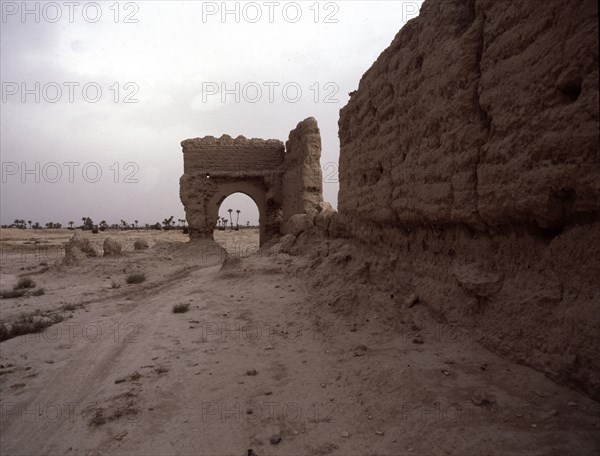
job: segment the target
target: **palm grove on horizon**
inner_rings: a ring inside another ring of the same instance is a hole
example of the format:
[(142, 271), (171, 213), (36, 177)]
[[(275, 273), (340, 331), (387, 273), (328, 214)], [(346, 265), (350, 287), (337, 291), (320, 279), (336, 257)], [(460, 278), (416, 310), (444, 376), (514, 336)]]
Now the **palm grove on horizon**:
[[(188, 231), (187, 223), (185, 219), (177, 219), (177, 226), (173, 215), (161, 221), (151, 225), (147, 223), (141, 228), (138, 220), (134, 220), (134, 223), (129, 224), (126, 220), (121, 219), (119, 223), (108, 224), (104, 219), (96, 225), (90, 217), (81, 217), (82, 224), (76, 227), (74, 220), (67, 223), (69, 230), (79, 229), (95, 233), (108, 229), (131, 230), (145, 229), (146, 230), (166, 230), (181, 229), (186, 235)], [(2, 225), (1, 228), (34, 229), (61, 229), (63, 225), (57, 222), (48, 222), (43, 226), (38, 222), (26, 221), (23, 219), (15, 219), (13, 223), (9, 225)], [(228, 208), (229, 219), (219, 216), (215, 228), (219, 230), (226, 230), (228, 222), (231, 230), (240, 230), (239, 219), (241, 210), (235, 210), (236, 214), (236, 222), (234, 227), (232, 215), (234, 211)], [(252, 228), (249, 221), (246, 221), (246, 226), (240, 228)]]

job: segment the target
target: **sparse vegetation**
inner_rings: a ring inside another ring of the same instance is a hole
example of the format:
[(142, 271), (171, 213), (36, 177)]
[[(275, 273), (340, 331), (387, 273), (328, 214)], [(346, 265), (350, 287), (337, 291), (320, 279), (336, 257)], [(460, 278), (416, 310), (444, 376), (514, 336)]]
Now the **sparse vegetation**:
[(24, 296), (26, 292), (26, 290), (22, 289), (16, 289), (14, 290), (7, 290), (0, 292), (0, 298), (3, 299), (8, 299), (20, 297)]
[(36, 333), (41, 331), (53, 323), (49, 320), (45, 320), (39, 317), (29, 316), (22, 316), (15, 322), (11, 325), (11, 329), (12, 337), (32, 333)]
[(130, 379), (131, 381), (135, 381), (139, 380), (142, 376), (141, 375), (138, 371), (136, 371), (130, 375)]
[(94, 224), (92, 219), (88, 217), (82, 217), (82, 221), (83, 223), (81, 227), (82, 230), (86, 231), (90, 231), (94, 229)]
[(170, 216), (169, 218), (165, 218), (162, 223), (163, 223), (164, 227), (164, 230), (168, 230), (173, 229), (175, 224), (174, 220), (174, 216)]
[(18, 280), (18, 281), (16, 285), (14, 286), (14, 290), (24, 289), (29, 288), (35, 288), (36, 284), (34, 280), (29, 277), (23, 277)]
[(111, 283), (111, 289), (119, 289), (121, 285), (117, 282), (114, 280), (112, 280)]
[(44, 316), (38, 313), (28, 313), (22, 314), (13, 322), (9, 323), (0, 322), (0, 341), (7, 340), (22, 335), (33, 333), (37, 333), (50, 326), (64, 320), (63, 316), (55, 314)]
[(129, 284), (139, 284), (145, 281), (146, 277), (144, 273), (132, 273), (127, 276), (126, 281)]
[(175, 304), (172, 309), (173, 313), (184, 313), (188, 312), (190, 305), (189, 303), (177, 303), (179, 304)]
[(102, 425), (106, 423), (106, 419), (104, 416), (104, 409), (100, 407), (99, 407), (94, 410), (94, 413), (92, 417), (89, 422), (89, 425), (94, 426), (98, 426)]
[(124, 416), (135, 415), (139, 412), (133, 399), (130, 399), (123, 407), (119, 407), (115, 410), (113, 412), (108, 418), (109, 422), (110, 421), (116, 420)]
[(11, 332), (10, 331), (10, 327), (5, 323), (0, 323), (0, 341), (2, 341), (7, 340), (11, 338), (10, 336)]
[(34, 296), (41, 296), (45, 294), (45, 289), (41, 287), (40, 287), (31, 293), (33, 297)]
[(81, 305), (70, 303), (64, 303), (62, 307), (62, 310), (66, 312), (67, 311), (73, 311), (80, 307), (81, 307)]
[[(117, 399), (117, 403), (113, 403), (108, 409), (106, 409), (96, 404), (87, 410), (91, 416), (88, 422), (89, 426), (100, 426), (110, 422), (115, 421), (125, 416), (129, 416), (138, 414), (139, 410), (136, 405), (135, 401), (129, 394), (125, 394)], [(126, 398), (126, 401), (121, 400)]]

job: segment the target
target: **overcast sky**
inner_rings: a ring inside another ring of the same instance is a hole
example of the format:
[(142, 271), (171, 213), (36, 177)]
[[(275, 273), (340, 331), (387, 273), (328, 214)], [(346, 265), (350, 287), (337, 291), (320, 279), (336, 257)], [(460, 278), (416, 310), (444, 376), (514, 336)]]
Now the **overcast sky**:
[[(22, 2), (2, 2), (0, 74), (2, 84), (1, 129), (2, 189), (1, 196), (1, 224), (10, 224), (15, 219), (67, 223), (89, 215), (94, 221), (154, 223), (168, 217), (185, 218), (179, 195), (179, 180), (184, 166), (180, 143), (185, 138), (228, 135), (286, 140), (290, 130), (306, 117), (314, 116), (320, 125), (323, 147), (321, 162), (325, 179), (324, 199), (337, 205), (338, 116), (361, 77), (408, 19), (415, 17), (422, 2), (409, 1), (287, 2), (226, 2), (226, 16), (223, 2), (174, 1), (100, 2), (27, 2), (25, 12)], [(226, 209), (241, 209), (240, 223), (257, 223), (258, 213), (250, 199), (232, 197), (223, 204), (220, 215), (227, 216)]]

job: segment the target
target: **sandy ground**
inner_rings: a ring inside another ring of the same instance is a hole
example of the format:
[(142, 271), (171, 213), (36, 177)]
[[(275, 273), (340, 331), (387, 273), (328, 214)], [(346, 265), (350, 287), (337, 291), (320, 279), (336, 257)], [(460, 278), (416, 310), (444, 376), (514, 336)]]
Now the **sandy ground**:
[[(411, 328), (393, 332), (375, 314), (357, 324), (356, 317), (325, 311), (302, 281), (305, 259), (271, 251), (257, 253), (257, 231), (217, 232), (215, 237), (234, 255), (221, 266), (226, 256), (212, 243), (186, 243), (186, 237), (178, 232), (131, 232), (109, 233), (125, 244), (122, 257), (87, 259), (78, 266), (56, 266), (64, 243), (72, 233), (66, 230), (39, 231), (2, 230), (1, 288), (10, 289), (19, 276), (31, 276), (46, 294), (0, 300), (0, 319), (8, 323), (24, 311), (51, 310), (70, 318), (39, 333), (14, 338), (0, 343), (0, 454), (8, 455), (247, 455), (250, 448), (257, 455), (594, 455), (600, 452), (600, 405), (589, 398), (558, 385), (529, 368), (509, 363), (478, 346), (469, 334), (429, 321), (426, 340), (416, 339)], [(127, 273), (143, 271), (148, 280), (135, 286), (124, 283)], [(134, 252), (134, 239), (146, 238), (152, 249)], [(188, 313), (172, 313), (174, 304), (190, 303)], [(106, 234), (86, 234), (99, 248)]]

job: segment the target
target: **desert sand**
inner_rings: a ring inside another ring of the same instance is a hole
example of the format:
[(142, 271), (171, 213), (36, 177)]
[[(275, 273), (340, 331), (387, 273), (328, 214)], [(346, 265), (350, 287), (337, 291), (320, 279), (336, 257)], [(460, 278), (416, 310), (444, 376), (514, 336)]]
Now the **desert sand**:
[[(593, 454), (599, 449), (600, 407), (594, 400), (557, 384), (531, 368), (511, 363), (478, 346), (477, 336), (434, 321), (423, 306), (411, 302), (400, 309), (405, 326), (391, 325), (375, 304), (384, 297), (374, 293), (360, 312), (339, 312), (321, 304), (315, 290), (305, 284), (310, 258), (282, 253), (277, 244), (257, 250), (258, 231), (216, 232), (215, 239), (229, 249), (230, 255), (210, 241), (188, 242), (180, 232), (135, 232), (79, 233), (100, 248), (107, 234), (123, 243), (122, 256), (89, 258), (74, 266), (61, 265), (61, 247), (73, 233), (67, 230), (2, 230), (2, 290), (10, 289), (20, 276), (32, 277), (45, 294), (0, 300), (2, 322), (14, 321), (22, 312), (54, 312), (68, 318), (36, 334), (26, 334), (0, 343), (1, 453), (8, 455), (80, 454), (85, 455), (246, 455), (250, 449), (257, 455), (300, 455)], [(143, 271), (147, 279), (141, 284), (125, 284), (126, 274)], [(133, 241), (144, 238), (151, 248), (135, 252)], [(187, 313), (173, 313), (175, 304), (190, 304)]]

